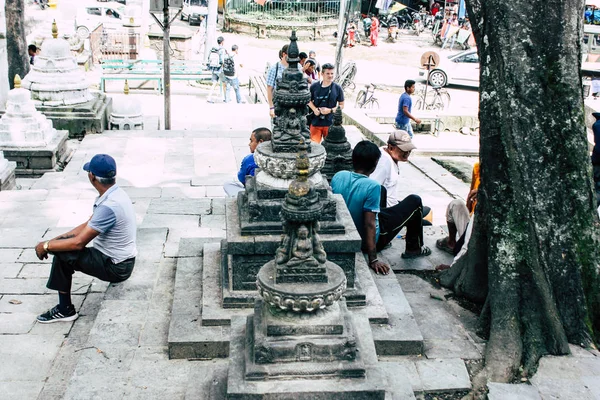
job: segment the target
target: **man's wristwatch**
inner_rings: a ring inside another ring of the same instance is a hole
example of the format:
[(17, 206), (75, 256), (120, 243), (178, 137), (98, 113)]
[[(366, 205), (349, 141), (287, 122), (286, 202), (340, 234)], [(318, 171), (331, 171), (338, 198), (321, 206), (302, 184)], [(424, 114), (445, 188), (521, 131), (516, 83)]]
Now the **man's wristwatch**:
[(43, 244), (43, 248), (45, 252), (49, 252), (48, 248), (49, 244), (49, 241), (47, 241)]

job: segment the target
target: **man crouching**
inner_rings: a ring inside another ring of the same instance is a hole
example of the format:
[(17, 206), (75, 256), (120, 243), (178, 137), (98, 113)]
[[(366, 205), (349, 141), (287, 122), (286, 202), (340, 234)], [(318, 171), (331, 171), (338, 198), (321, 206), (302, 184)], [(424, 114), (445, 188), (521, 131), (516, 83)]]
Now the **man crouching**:
[[(121, 282), (129, 278), (133, 270), (137, 253), (136, 242), (136, 222), (135, 213), (131, 200), (124, 190), (116, 185), (116, 162), (111, 156), (104, 154), (97, 154), (83, 168), (88, 174), (89, 181), (99, 194), (93, 205), (93, 213), (90, 219), (69, 232), (48, 241), (40, 242), (35, 249), (37, 257), (41, 260), (48, 258), (48, 254), (54, 255), (49, 279), (47, 285), (49, 289), (58, 291), (59, 305), (36, 317), (40, 323), (51, 323), (59, 321), (74, 321), (79, 317), (71, 300), (71, 292), (72, 276), (75, 271), (80, 271), (86, 274), (111, 283)], [(85, 246), (94, 239), (93, 247)]]

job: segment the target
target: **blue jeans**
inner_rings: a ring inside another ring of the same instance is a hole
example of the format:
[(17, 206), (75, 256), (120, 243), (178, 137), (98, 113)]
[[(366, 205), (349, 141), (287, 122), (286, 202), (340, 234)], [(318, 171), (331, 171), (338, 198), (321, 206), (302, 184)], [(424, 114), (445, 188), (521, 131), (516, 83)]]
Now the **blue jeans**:
[(226, 103), (230, 102), (229, 91), (230, 93), (230, 87), (232, 87), (235, 92), (237, 104), (242, 102), (239, 85), (239, 81), (237, 77), (232, 78), (226, 77), (225, 80), (226, 84), (225, 95), (225, 101)]
[(412, 126), (409, 119), (409, 122), (403, 125), (394, 124), (395, 128), (401, 130), (405, 130), (410, 136), (412, 140), (414, 132), (413, 131)]

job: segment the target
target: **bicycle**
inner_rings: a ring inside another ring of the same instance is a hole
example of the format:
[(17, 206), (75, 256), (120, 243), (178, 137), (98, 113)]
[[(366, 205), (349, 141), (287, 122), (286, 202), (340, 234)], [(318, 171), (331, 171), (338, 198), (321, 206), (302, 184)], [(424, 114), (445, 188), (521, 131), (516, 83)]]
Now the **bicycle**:
[(356, 99), (355, 106), (357, 108), (363, 108), (370, 109), (379, 108), (379, 103), (377, 99), (374, 95), (375, 90), (377, 87), (373, 84), (366, 84), (364, 90), (359, 91)]
[(357, 71), (356, 65), (352, 60), (344, 65), (341, 72), (339, 76), (337, 76), (333, 81), (337, 83), (345, 90), (355, 91), (356, 86), (353, 81)]
[(442, 111), (450, 106), (451, 99), (450, 95), (446, 89), (442, 87), (435, 87), (430, 87), (431, 91), (427, 93), (427, 99), (432, 92), (431, 101), (427, 101), (424, 88), (420, 89), (417, 95), (418, 99), (415, 104), (415, 108), (419, 110), (433, 110)]

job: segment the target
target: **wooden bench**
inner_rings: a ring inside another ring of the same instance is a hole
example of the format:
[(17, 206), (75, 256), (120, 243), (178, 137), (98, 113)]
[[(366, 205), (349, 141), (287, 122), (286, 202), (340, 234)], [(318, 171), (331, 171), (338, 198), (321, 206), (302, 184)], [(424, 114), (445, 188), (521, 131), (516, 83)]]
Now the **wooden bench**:
[(262, 103), (267, 104), (268, 102), (267, 88), (266, 81), (264, 75), (254, 75), (250, 76), (248, 85), (249, 89), (249, 99), (255, 103)]
[[(103, 71), (100, 81), (100, 90), (105, 93), (105, 85), (106, 81), (115, 80), (132, 80), (151, 81), (153, 80), (157, 82), (156, 88), (161, 94), (164, 90), (163, 73), (163, 66), (161, 60), (112, 60), (101, 63)], [(189, 81), (210, 80), (212, 72), (208, 70), (203, 62), (184, 60), (175, 60), (170, 63), (170, 80)]]

